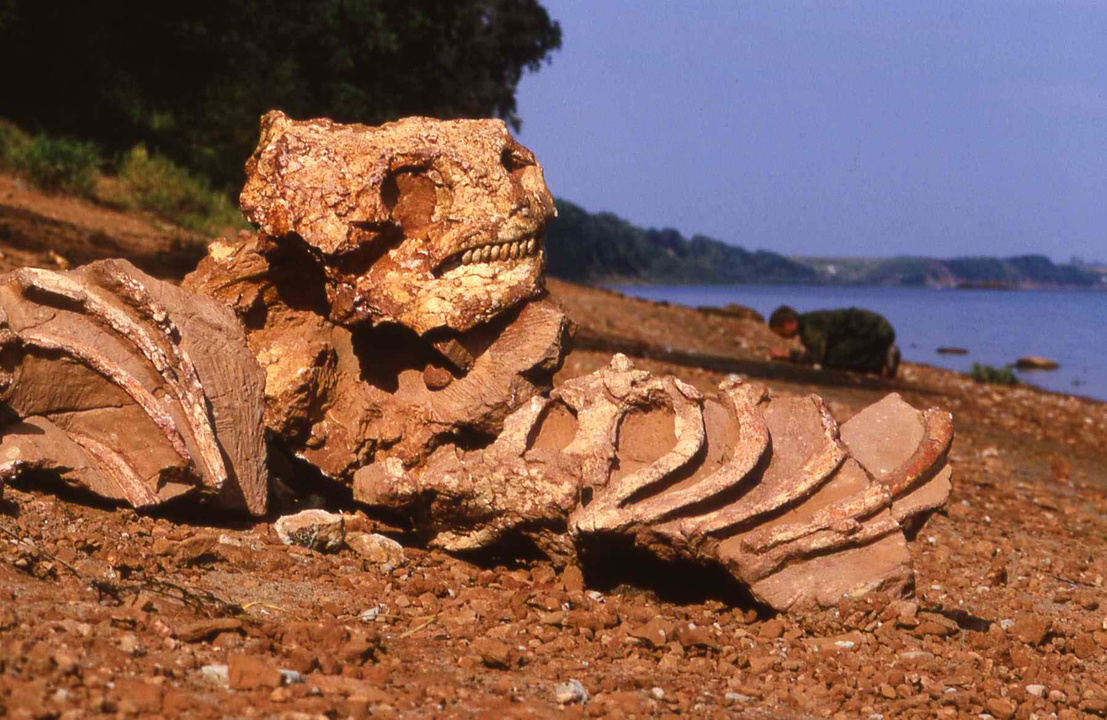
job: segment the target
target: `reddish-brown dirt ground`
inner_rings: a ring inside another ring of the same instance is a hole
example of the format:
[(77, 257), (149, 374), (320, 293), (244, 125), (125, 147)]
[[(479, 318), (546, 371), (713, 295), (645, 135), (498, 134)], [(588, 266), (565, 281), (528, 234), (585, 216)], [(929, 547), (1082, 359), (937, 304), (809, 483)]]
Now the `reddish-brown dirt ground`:
[[(918, 406), (944, 406), (956, 415), (955, 491), (946, 509), (932, 518), (911, 544), (918, 574), (914, 597), (872, 595), (812, 614), (776, 617), (710, 572), (645, 563), (624, 553), (598, 557), (581, 573), (515, 553), (458, 557), (409, 545), (397, 566), (371, 562), (346, 549), (328, 555), (280, 544), (269, 518), (256, 522), (181, 506), (147, 515), (105, 505), (37, 481), (6, 488), (0, 506), (0, 717), (364, 718), (725, 717), (748, 718), (1107, 717), (1107, 405), (1023, 388), (984, 386), (951, 372), (907, 363), (896, 382), (776, 365), (764, 360), (778, 341), (762, 325), (553, 282), (552, 291), (579, 325), (583, 349), (569, 355), (558, 381), (601, 367), (616, 347), (635, 351), (635, 363), (710, 390), (728, 371), (741, 372), (781, 393), (821, 393), (840, 421), (892, 390)], [(0, 247), (6, 267), (23, 263), (50, 266), (117, 254), (154, 264), (161, 249), (172, 250), (175, 231), (73, 200), (41, 196), (0, 177)], [(573, 679), (588, 693), (587, 702), (558, 703), (558, 686)], [(395, 531), (346, 505), (350, 528)], [(163, 277), (183, 271), (162, 265)]]

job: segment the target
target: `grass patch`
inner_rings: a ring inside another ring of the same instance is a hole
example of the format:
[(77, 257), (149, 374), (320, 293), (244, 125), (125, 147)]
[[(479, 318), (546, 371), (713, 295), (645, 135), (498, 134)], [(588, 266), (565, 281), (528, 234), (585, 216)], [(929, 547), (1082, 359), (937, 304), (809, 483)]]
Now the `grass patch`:
[(31, 136), (9, 125), (2, 125), (0, 129), (0, 163), (21, 175), (37, 186), (49, 192), (60, 192), (87, 197), (93, 196), (99, 174), (104, 162), (99, 148), (93, 143), (65, 137), (55, 138), (41, 133)]
[(144, 146), (138, 145), (128, 152), (119, 160), (117, 176), (119, 198), (124, 206), (148, 211), (192, 231), (209, 234), (229, 227), (240, 228), (246, 227), (245, 220), (227, 195), (212, 188), (206, 179), (193, 174), (163, 157), (149, 154)]
[(989, 384), (1012, 385), (1018, 384), (1019, 380), (1015, 374), (1011, 366), (996, 367), (991, 365), (973, 362), (972, 369), (970, 375), (975, 381)]
[(200, 234), (210, 235), (230, 228), (241, 229), (250, 227), (229, 196), (212, 188), (207, 180), (161, 156), (149, 153), (141, 144), (109, 163), (95, 144), (70, 138), (56, 138), (41, 134), (31, 135), (8, 123), (0, 121), (0, 168), (19, 176), (44, 191), (76, 195), (128, 211), (145, 211), (175, 225)]

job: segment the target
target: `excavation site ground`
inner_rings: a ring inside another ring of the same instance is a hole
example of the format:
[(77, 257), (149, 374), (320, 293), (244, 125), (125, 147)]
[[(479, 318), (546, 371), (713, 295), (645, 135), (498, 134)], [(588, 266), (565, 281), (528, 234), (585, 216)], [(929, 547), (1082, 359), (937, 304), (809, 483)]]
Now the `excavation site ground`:
[[(273, 527), (276, 512), (256, 520), (178, 503), (141, 513), (64, 488), (44, 477), (26, 477), (5, 487), (0, 507), (0, 716), (37, 719), (106, 717), (285, 718), (719, 717), (756, 718), (1106, 717), (1107, 704), (1107, 405), (1029, 388), (985, 385), (948, 371), (906, 363), (895, 381), (784, 366), (766, 360), (784, 342), (755, 320), (626, 298), (610, 292), (549, 281), (550, 293), (577, 326), (577, 345), (555, 378), (555, 386), (607, 366), (613, 352), (626, 352), (635, 366), (676, 377), (707, 393), (732, 371), (784, 394), (819, 393), (840, 422), (892, 391), (917, 407), (937, 406), (953, 413), (957, 431), (950, 457), (955, 483), (949, 502), (909, 541), (916, 577), (913, 596), (870, 594), (822, 610), (778, 615), (708, 569), (642, 559), (626, 546), (589, 547), (582, 573), (511, 544), (470, 555), (425, 549), (398, 519), (367, 514), (342, 492), (321, 491), (318, 501), (345, 515), (345, 533), (386, 534), (404, 545), (349, 543), (330, 553), (282, 544)], [(172, 278), (170, 258), (196, 240), (142, 218), (64, 198), (40, 196), (10, 178), (0, 178), (0, 248), (5, 269), (26, 265), (54, 268), (104, 257), (126, 257), (156, 276)]]

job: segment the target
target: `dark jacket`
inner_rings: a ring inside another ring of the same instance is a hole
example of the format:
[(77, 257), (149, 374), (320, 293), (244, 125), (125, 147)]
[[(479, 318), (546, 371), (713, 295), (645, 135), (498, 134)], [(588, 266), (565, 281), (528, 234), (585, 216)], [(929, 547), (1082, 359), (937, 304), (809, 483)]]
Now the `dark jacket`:
[(895, 330), (884, 317), (871, 311), (855, 308), (837, 310), (825, 310), (799, 314), (799, 337), (805, 347), (807, 361), (820, 364), (826, 368), (853, 370), (863, 372), (880, 373), (888, 356), (888, 350), (895, 340)]

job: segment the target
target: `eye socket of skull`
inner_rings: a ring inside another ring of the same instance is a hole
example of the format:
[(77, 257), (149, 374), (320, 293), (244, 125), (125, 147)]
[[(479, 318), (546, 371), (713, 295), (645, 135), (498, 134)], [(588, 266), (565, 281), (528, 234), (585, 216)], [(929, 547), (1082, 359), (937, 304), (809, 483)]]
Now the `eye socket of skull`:
[(418, 237), (424, 235), (427, 229), (432, 223), (438, 200), (438, 187), (422, 168), (404, 168), (389, 175), (381, 186), (382, 199), (394, 221), (400, 225), (406, 237)]
[(536, 157), (527, 149), (509, 137), (509, 141), (502, 151), (500, 157), (500, 161), (505, 170), (515, 179), (520, 180), (526, 168), (531, 167), (537, 164)]

